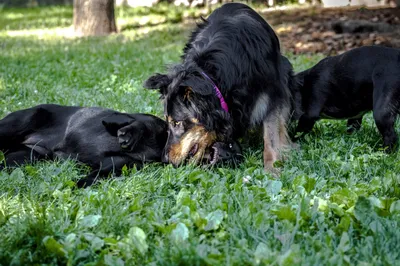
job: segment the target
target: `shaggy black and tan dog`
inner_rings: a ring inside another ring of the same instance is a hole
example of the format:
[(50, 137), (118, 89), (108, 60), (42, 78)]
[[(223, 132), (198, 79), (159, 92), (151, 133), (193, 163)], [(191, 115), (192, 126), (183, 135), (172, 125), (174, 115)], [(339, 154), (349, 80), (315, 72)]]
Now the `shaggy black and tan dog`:
[(212, 156), (219, 151), (214, 144), (218, 141), (227, 143), (242, 137), (247, 130), (255, 126), (263, 126), (264, 150), (264, 167), (269, 170), (274, 170), (273, 163), (279, 158), (279, 150), (288, 144), (286, 125), (291, 108), (291, 93), (289, 89), (292, 76), (292, 68), (288, 60), (281, 55), (279, 41), (273, 30), (262, 17), (246, 5), (238, 3), (228, 3), (217, 9), (196, 28), (185, 48), (181, 63), (172, 67), (168, 74), (155, 74), (145, 82), (144, 87), (159, 90), (164, 103), (165, 114), (169, 123), (169, 137), (164, 152), (164, 160), (177, 165), (189, 158), (199, 162), (204, 156)]

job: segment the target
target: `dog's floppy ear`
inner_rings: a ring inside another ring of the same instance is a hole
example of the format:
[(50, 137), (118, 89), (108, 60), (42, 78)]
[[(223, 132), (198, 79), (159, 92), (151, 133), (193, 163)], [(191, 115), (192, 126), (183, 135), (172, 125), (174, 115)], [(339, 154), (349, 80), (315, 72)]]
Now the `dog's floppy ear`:
[(163, 95), (165, 95), (168, 87), (172, 81), (172, 80), (168, 75), (156, 73), (145, 81), (143, 85), (146, 89), (157, 89)]
[[(184, 80), (181, 84), (181, 86), (189, 87), (193, 92), (204, 96), (209, 95), (213, 93), (213, 86), (211, 82), (200, 77), (196, 77), (194, 76)], [(184, 91), (187, 92), (187, 89)]]
[(102, 120), (102, 123), (108, 132), (113, 136), (117, 136), (117, 131), (123, 127), (124, 127), (130, 124), (134, 121), (134, 119), (126, 114), (118, 113), (116, 113), (106, 117)]

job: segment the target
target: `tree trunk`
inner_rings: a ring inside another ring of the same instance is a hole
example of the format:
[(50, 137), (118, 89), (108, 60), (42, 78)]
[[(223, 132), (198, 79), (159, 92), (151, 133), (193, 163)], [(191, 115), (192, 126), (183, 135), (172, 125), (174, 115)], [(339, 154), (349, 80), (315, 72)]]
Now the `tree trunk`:
[(74, 29), (76, 34), (80, 36), (96, 36), (107, 35), (113, 32), (116, 32), (116, 27), (114, 9), (114, 0), (74, 0)]

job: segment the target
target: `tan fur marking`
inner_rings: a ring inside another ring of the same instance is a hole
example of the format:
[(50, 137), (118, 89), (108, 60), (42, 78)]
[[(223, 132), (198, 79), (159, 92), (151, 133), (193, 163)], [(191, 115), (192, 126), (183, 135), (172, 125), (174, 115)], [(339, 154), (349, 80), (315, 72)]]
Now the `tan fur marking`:
[(264, 158), (264, 169), (269, 172), (274, 172), (274, 168), (273, 165), (276, 160), (277, 160), (278, 154), (276, 150), (276, 146), (280, 144), (276, 142), (277, 138), (279, 138), (277, 125), (271, 121), (267, 122), (266, 120), (263, 125), (264, 133), (263, 132), (264, 146), (263, 156)]
[(280, 116), (279, 119), (279, 133), (280, 145), (281, 149), (282, 147), (290, 145), (290, 141), (291, 142), (287, 131), (286, 124), (285, 120), (283, 116)]
[(271, 114), (268, 118), (263, 124), (264, 135), (264, 167), (266, 171), (271, 172), (276, 175), (280, 171), (272, 166), (278, 159), (283, 159), (282, 152), (290, 146), (291, 142), (287, 132), (286, 123), (287, 123), (286, 114), (285, 110), (282, 110), (280, 114)]
[(169, 153), (169, 161), (175, 165), (180, 165), (188, 156), (190, 151), (195, 144), (199, 144), (197, 153), (193, 156), (192, 161), (196, 162), (200, 161), (204, 155), (205, 151), (211, 144), (215, 142), (216, 138), (215, 132), (207, 132), (203, 126), (196, 125), (190, 130), (185, 133), (182, 137), (179, 143), (171, 145)]
[(190, 96), (192, 92), (193, 92), (191, 87), (186, 87), (184, 96), (184, 100), (186, 100), (190, 101)]

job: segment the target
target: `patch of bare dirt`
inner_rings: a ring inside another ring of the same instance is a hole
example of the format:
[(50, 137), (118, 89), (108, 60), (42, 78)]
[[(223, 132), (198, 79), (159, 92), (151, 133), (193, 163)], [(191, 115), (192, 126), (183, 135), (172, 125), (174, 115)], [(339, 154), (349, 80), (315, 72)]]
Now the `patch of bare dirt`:
[(288, 10), (277, 11), (261, 13), (278, 34), (281, 42), (282, 50), (286, 52), (291, 52), (295, 54), (304, 53), (322, 53), (326, 55), (330, 55), (339, 54), (356, 47), (368, 45), (381, 45), (400, 48), (400, 8), (333, 8), (327, 9), (314, 7), (306, 9)]

